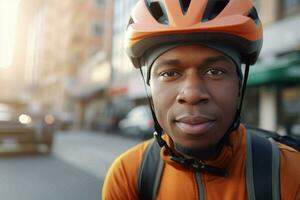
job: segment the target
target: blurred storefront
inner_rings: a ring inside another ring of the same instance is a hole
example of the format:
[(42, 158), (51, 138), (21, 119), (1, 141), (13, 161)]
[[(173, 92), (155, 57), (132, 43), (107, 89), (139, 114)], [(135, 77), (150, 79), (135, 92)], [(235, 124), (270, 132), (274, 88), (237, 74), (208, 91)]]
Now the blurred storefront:
[(103, 110), (105, 110), (107, 98), (106, 94), (111, 82), (112, 73), (111, 72), (111, 57), (112, 27), (112, 17), (113, 1), (107, 0), (86, 0), (86, 2), (90, 2), (90, 10), (86, 10), (85, 17), (81, 19), (83, 24), (89, 24), (86, 37), (89, 38), (87, 49), (86, 47), (81, 50), (88, 50), (89, 53), (78, 67), (74, 74), (66, 81), (65, 87), (71, 98), (69, 102), (73, 102), (74, 116), (75, 117), (74, 122), (75, 128), (91, 129), (95, 126), (97, 126), (98, 120), (103, 114)]
[[(81, 128), (85, 121), (85, 110), (82, 105), (89, 104), (96, 94), (105, 87), (110, 77), (111, 28), (111, 19), (112, 1), (106, 0), (83, 0), (79, 1), (67, 0), (62, 1), (58, 0), (29, 0), (31, 1), (20, 0), (23, 16), (19, 16), (19, 24), (27, 24), (22, 30), (25, 36), (19, 37), (24, 39), (18, 42), (25, 45), (19, 47), (20, 55), (24, 55), (24, 59), (20, 59), (21, 65), (25, 70), (26, 80), (28, 80), (25, 84), (25, 95), (26, 99), (29, 103), (42, 110), (46, 110), (55, 114), (59, 120), (68, 122)], [(99, 61), (99, 52), (107, 52)], [(27, 15), (31, 16), (30, 20), (24, 21)], [(32, 6), (36, 5), (33, 12)]]
[(263, 61), (252, 68), (249, 77), (247, 99), (245, 109), (251, 111), (246, 117), (247, 122), (267, 129), (276, 130), (281, 129), (290, 125), (293, 126), (299, 124), (300, 120), (300, 106), (299, 108), (300, 100), (300, 52), (292, 53), (294, 54), (282, 56), (272, 60)]
[(105, 108), (106, 98), (106, 92), (111, 80), (111, 71), (110, 64), (107, 60), (107, 56), (106, 52), (99, 52), (88, 59), (80, 68), (77, 75), (73, 81), (73, 84), (72, 82), (66, 85), (67, 90), (72, 96), (75, 103), (75, 110), (76, 114), (75, 123), (78, 129), (79, 128), (91, 129), (94, 118), (101, 114), (100, 112)]
[(300, 125), (300, 37), (300, 0), (274, 0), (260, 1), (258, 0), (254, 2), (258, 5), (259, 11), (262, 15), (264, 26), (264, 43), (259, 62), (251, 68), (249, 76), (248, 87), (244, 109), (244, 120), (248, 123), (253, 124), (265, 129), (276, 130), (283, 133), (290, 132), (300, 135), (299, 125)]

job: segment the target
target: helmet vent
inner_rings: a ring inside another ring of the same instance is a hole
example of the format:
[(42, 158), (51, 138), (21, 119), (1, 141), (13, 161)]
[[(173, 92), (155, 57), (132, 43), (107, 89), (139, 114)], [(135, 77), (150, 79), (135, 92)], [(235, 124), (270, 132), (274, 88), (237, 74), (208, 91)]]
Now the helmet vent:
[(190, 6), (191, 0), (179, 0), (183, 14), (185, 15), (188, 10), (189, 6)]
[(159, 23), (164, 24), (169, 24), (169, 22), (167, 16), (164, 12), (164, 10), (161, 5), (159, 1), (156, 1), (148, 3), (148, 7), (152, 15)]
[(213, 19), (220, 14), (227, 5), (229, 2), (229, 0), (208, 0), (208, 3), (204, 14), (202, 20), (202, 22), (205, 22)]
[(250, 11), (248, 15), (248, 17), (250, 17), (258, 26), (260, 24), (260, 20), (259, 19), (258, 14), (255, 8), (253, 7)]

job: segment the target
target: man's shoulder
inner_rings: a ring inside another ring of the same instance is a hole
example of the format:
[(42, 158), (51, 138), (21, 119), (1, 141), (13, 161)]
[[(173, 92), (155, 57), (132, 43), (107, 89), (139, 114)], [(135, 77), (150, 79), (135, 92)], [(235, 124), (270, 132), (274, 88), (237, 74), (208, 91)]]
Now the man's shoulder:
[(247, 131), (253, 134), (253, 133), (257, 135), (261, 136), (265, 138), (271, 138), (277, 142), (279, 143), (279, 148), (281, 151), (290, 152), (296, 152), (300, 150), (300, 139), (293, 136), (287, 135), (281, 135), (275, 131), (266, 130), (259, 128), (247, 125), (245, 125)]
[(154, 139), (150, 139), (142, 142), (130, 148), (119, 156), (117, 159), (124, 161), (131, 160), (131, 159), (135, 159), (136, 162), (137, 160), (137, 158), (141, 159), (147, 147), (153, 140)]
[(281, 164), (285, 164), (289, 163), (289, 166), (291, 162), (292, 163), (294, 164), (298, 171), (300, 164), (300, 152), (299, 152), (293, 148), (287, 145), (280, 143), (278, 143), (278, 147), (280, 151), (281, 156), (281, 160), (284, 162)]
[(120, 170), (125, 172), (126, 173), (134, 173), (134, 175), (137, 171), (141, 162), (144, 152), (149, 144), (152, 140), (153, 139), (145, 141), (144, 141), (130, 148), (124, 152), (116, 158), (111, 166), (110, 171), (114, 171), (116, 170), (120, 171)]
[(130, 165), (135, 163), (138, 165), (139, 165), (142, 159), (144, 153), (147, 147), (153, 140), (154, 139), (149, 139), (151, 140), (144, 141), (130, 148), (119, 156), (116, 160), (116, 162), (121, 162), (125, 164), (130, 164)]
[(300, 152), (299, 152), (293, 148), (287, 145), (282, 143), (278, 143), (278, 147), (281, 152), (284, 152), (288, 154), (295, 154), (296, 156), (300, 156)]
[(286, 199), (299, 199), (300, 183), (300, 152), (297, 151), (289, 146), (288, 146), (284, 144), (278, 143), (278, 145), (280, 152), (280, 171), (281, 193), (282, 197), (286, 197)]
[(140, 143), (133, 147), (132, 147), (123, 153), (117, 158), (115, 160), (111, 166), (106, 176), (102, 192), (102, 199), (137, 199), (136, 184), (138, 171), (144, 152), (151, 140), (147, 140), (147, 141)]

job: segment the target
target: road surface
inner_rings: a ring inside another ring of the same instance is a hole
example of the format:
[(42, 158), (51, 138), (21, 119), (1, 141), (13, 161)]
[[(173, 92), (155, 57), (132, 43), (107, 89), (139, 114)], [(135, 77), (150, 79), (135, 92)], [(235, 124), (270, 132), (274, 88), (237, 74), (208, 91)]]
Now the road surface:
[(139, 142), (139, 140), (122, 137), (115, 135), (102, 134), (83, 131), (71, 131), (67, 132), (58, 132), (55, 137), (53, 153), (48, 156), (28, 156), (4, 158), (0, 158), (0, 187), (1, 199), (6, 200), (97, 200), (101, 199), (101, 188), (107, 171), (111, 163), (115, 157), (125, 150)]

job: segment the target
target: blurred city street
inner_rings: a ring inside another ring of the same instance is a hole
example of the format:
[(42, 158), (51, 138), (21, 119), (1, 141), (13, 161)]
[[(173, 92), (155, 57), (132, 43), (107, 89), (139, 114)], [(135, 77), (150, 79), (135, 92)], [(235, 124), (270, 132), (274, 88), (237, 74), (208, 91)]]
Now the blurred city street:
[[(126, 32), (134, 22), (131, 11), (138, 0), (0, 0), (0, 154), (0, 200), (101, 200), (101, 190), (108, 168), (116, 157), (130, 147), (147, 138), (152, 137), (154, 126), (153, 116), (149, 107), (149, 98), (152, 91), (143, 78), (150, 79), (150, 67), (141, 67), (141, 71), (135, 69), (128, 55), (128, 44), (135, 44), (138, 37), (132, 41)], [(264, 27), (263, 46), (257, 63), (250, 68), (241, 117), (243, 123), (300, 139), (300, 0), (252, 0), (261, 18), (261, 23), (255, 23)], [(147, 1), (151, 4), (161, 12), (160, 1)], [(219, 3), (224, 6), (230, 1), (211, 1), (213, 6)], [(11, 154), (22, 154), (22, 156), (1, 156)], [(206, 23), (207, 19), (199, 19), (198, 22)], [(254, 10), (252, 9), (248, 16), (252, 17)]]
[(101, 190), (104, 178), (108, 168), (115, 157), (129, 147), (137, 143), (138, 139), (132, 139), (113, 134), (108, 134), (92, 132), (78, 131), (70, 131), (66, 132), (60, 132), (56, 133), (54, 142), (53, 153), (48, 156), (39, 156), (39, 155), (3, 158), (0, 159), (0, 174), (1, 182), (0, 187), (1, 199), (12, 200), (18, 200), (20, 199), (27, 200), (97, 200), (101, 199)]

